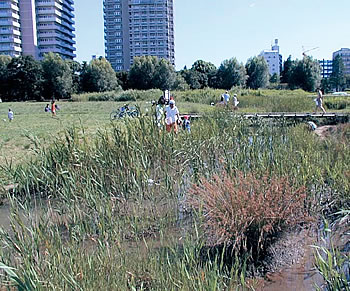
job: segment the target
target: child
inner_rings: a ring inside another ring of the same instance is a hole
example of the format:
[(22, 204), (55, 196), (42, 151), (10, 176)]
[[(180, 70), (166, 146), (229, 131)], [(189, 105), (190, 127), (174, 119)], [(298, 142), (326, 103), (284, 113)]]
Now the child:
[(46, 112), (50, 112), (51, 110), (49, 104), (47, 104), (44, 110)]
[(191, 131), (191, 127), (189, 117), (190, 116), (186, 115), (185, 114), (183, 124), (183, 128), (185, 131), (186, 129), (189, 134)]
[(55, 101), (54, 99), (51, 103), (51, 107), (52, 117), (56, 116), (56, 106)]
[(14, 116), (14, 114), (12, 110), (10, 109), (12, 108), (9, 108), (8, 115), (9, 122), (11, 122), (13, 120)]

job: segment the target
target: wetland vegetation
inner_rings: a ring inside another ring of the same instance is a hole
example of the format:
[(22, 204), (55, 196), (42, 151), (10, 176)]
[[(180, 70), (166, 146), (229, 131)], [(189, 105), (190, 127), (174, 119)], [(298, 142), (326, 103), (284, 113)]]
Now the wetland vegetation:
[[(349, 124), (340, 125), (332, 136), (324, 140), (311, 133), (305, 124), (286, 125), (283, 121), (246, 120), (239, 115), (205, 105), (206, 112), (200, 120), (193, 121), (191, 135), (184, 132), (174, 135), (158, 130), (149, 115), (136, 119), (126, 119), (111, 123), (108, 119), (113, 102), (65, 102), (58, 120), (46, 116), (41, 103), (18, 105), (18, 115), (13, 123), (6, 123), (7, 129), (15, 130), (16, 123), (28, 124), (32, 127), (18, 143), (13, 157), (30, 150), (30, 156), (21, 155), (20, 161), (11, 163), (8, 155), (2, 164), (2, 176), (15, 187), (4, 193), (10, 214), (9, 222), (0, 228), (0, 286), (12, 286), (20, 290), (170, 290), (256, 290), (257, 282), (251, 275), (264, 275), (258, 268), (266, 250), (281, 233), (317, 224), (325, 217), (331, 222), (322, 229), (327, 230), (341, 221), (343, 233), (348, 234), (348, 217), (350, 186)], [(319, 244), (316, 265), (326, 282), (328, 290), (350, 290), (346, 271), (349, 267), (349, 250), (342, 245), (337, 248)], [(255, 112), (260, 110), (248, 104), (257, 104), (252, 99), (261, 97), (259, 104), (269, 111), (271, 104), (276, 103), (275, 111), (283, 111), (294, 102), (300, 111), (306, 110), (312, 99), (303, 91), (298, 102), (279, 96), (281, 105), (261, 92), (247, 93), (246, 99), (241, 91), (242, 112)], [(186, 93), (174, 93), (184, 112), (190, 106), (197, 106), (195, 97), (187, 99)], [(42, 110), (29, 116), (25, 113), (29, 106)], [(217, 94), (207, 90), (206, 104)], [(7, 146), (11, 149), (12, 137), (8, 131)], [(27, 149), (23, 147), (24, 140), (29, 138)], [(18, 138), (23, 135), (23, 129), (18, 128)], [(45, 118), (46, 126), (39, 123)], [(2, 153), (6, 152), (3, 140)]]

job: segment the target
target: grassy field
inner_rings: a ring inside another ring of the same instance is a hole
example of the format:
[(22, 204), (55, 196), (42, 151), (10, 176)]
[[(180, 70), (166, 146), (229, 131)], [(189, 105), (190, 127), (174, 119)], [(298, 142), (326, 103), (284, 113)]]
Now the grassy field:
[[(0, 103), (0, 164), (4, 164), (6, 160), (17, 164), (31, 156), (34, 144), (39, 142), (43, 145), (48, 144), (63, 130), (73, 126), (84, 127), (87, 135), (94, 134), (98, 128), (110, 125), (109, 113), (127, 102), (120, 102), (107, 101), (99, 102), (95, 101), (69, 102), (58, 102), (61, 108), (57, 114), (57, 118), (52, 118), (50, 113), (44, 113), (45, 102), (5, 103)], [(312, 94), (300, 90), (292, 91), (262, 90), (239, 90), (234, 92), (238, 93), (240, 104), (237, 113), (254, 112), (311, 112), (315, 109)], [(182, 92), (172, 92), (178, 102), (177, 106), (181, 113), (205, 113), (215, 111), (215, 107), (210, 106), (211, 101), (217, 103), (223, 90), (198, 90)], [(350, 112), (350, 106), (344, 106), (348, 99), (341, 97), (329, 97), (326, 101), (334, 105), (330, 111), (335, 112)], [(151, 108), (150, 100), (142, 100), (129, 103), (139, 105), (143, 114), (150, 114)], [(8, 122), (7, 117), (8, 108), (12, 108), (16, 117), (12, 123)], [(145, 91), (145, 97), (140, 93), (141, 99), (149, 98), (156, 99), (160, 92), (150, 94)], [(79, 100), (87, 100), (87, 97), (75, 97)]]
[[(199, 103), (200, 92), (174, 92), (180, 111), (212, 112), (193, 124), (191, 134), (184, 132), (174, 135), (159, 131), (148, 116), (111, 123), (108, 116), (111, 110), (124, 103), (108, 102), (58, 102), (61, 108), (56, 119), (44, 111), (45, 103), (0, 103), (0, 117), (6, 119), (7, 108), (11, 107), (15, 114), (14, 122), (1, 122), (1, 162), (14, 159), (15, 166), (10, 169), (10, 176), (3, 172), (3, 180), (18, 185), (7, 197), (11, 223), (0, 229), (0, 287), (11, 284), (19, 290), (215, 290), (254, 290), (254, 280), (246, 280), (259, 256), (260, 251), (268, 246), (269, 238), (307, 221), (312, 217), (316, 219), (350, 206), (350, 174), (349, 125), (339, 126), (333, 137), (322, 142), (304, 125), (288, 126), (278, 122), (244, 120), (239, 115), (231, 116), (208, 105), (208, 101), (217, 96), (218, 91), (208, 91), (204, 102)], [(241, 91), (242, 112), (268, 111), (274, 103), (274, 110), (304, 111), (313, 99), (305, 92), (289, 92), (284, 96), (277, 92)], [(332, 265), (318, 261), (318, 265), (327, 280), (341, 272), (342, 266), (332, 273)], [(146, 113), (150, 106), (145, 100), (140, 103), (142, 112)], [(347, 257), (337, 252), (336, 257), (346, 261)], [(341, 277), (336, 286), (344, 284)]]

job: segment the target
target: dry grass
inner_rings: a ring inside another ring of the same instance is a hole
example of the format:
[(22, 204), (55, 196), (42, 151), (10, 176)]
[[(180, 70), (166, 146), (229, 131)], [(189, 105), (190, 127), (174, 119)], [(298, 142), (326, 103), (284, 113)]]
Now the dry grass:
[(308, 213), (305, 207), (306, 191), (304, 187), (294, 189), (293, 185), (287, 178), (271, 177), (265, 175), (262, 177), (258, 177), (251, 173), (245, 175), (241, 172), (238, 172), (235, 177), (231, 178), (227, 174), (223, 173), (221, 177), (215, 175), (212, 180), (202, 179), (199, 186), (195, 185), (191, 188), (190, 193), (189, 204), (196, 209), (202, 211), (203, 215), (203, 223), (212, 244), (217, 245), (225, 243), (231, 245), (235, 251), (250, 251), (257, 253), (266, 246), (268, 236), (286, 228), (295, 226), (308, 218)]

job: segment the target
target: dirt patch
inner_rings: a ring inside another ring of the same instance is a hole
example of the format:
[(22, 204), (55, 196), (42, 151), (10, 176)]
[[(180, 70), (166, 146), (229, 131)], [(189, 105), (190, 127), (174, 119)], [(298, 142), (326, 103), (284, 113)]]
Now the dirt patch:
[(335, 133), (337, 129), (337, 126), (335, 125), (324, 125), (326, 126), (321, 126), (315, 129), (315, 134), (317, 135), (323, 140), (329, 136)]
[(268, 248), (266, 257), (262, 262), (258, 270), (260, 274), (266, 273), (265, 274), (264, 278), (257, 278), (253, 284), (255, 290), (260, 291), (305, 291), (314, 290), (315, 284), (319, 284), (322, 282), (322, 278), (318, 275), (314, 267), (314, 263), (313, 248), (310, 246), (317, 243), (317, 239), (318, 235), (314, 225), (303, 229), (295, 229), (289, 232), (284, 233)]

